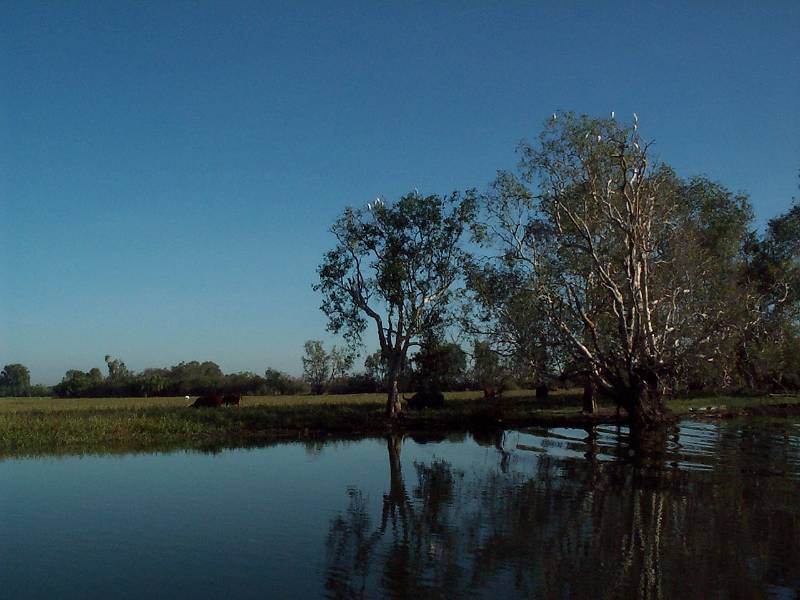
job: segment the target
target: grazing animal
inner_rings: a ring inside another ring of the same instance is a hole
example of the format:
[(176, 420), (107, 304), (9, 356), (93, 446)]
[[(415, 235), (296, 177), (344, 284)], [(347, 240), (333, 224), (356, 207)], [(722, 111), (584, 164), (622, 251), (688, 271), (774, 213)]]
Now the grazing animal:
[(483, 387), (483, 400), (492, 400), (501, 399), (502, 395), (504, 391), (504, 386), (501, 385), (500, 387)]
[(420, 410), (424, 408), (444, 408), (444, 396), (442, 392), (435, 390), (431, 391), (420, 391), (410, 398), (402, 397), (406, 402), (408, 407), (413, 409)]
[(240, 402), (241, 398), (239, 395), (227, 394), (222, 399), (222, 404), (229, 405), (233, 405), (240, 406)]
[(205, 407), (218, 407), (222, 405), (223, 401), (222, 396), (218, 395), (212, 395), (208, 396), (201, 396), (196, 399), (194, 403), (189, 405), (196, 408)]

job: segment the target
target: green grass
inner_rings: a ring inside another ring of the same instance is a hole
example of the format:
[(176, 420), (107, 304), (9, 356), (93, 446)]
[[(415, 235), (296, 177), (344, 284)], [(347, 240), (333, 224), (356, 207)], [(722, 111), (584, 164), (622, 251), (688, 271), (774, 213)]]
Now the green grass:
[[(243, 397), (241, 407), (224, 407), (213, 409), (191, 409), (184, 398), (0, 398), (0, 457), (37, 455), (169, 450), (179, 448), (209, 449), (263, 444), (278, 440), (331, 435), (341, 436), (382, 435), (390, 431), (464, 430), (497, 417), (495, 406), (479, 401), (480, 392), (447, 393), (445, 408), (441, 410), (408, 411), (401, 424), (391, 423), (383, 416), (385, 394)], [(506, 426), (529, 424), (533, 421), (556, 424), (579, 416), (580, 394), (574, 391), (556, 391), (544, 402), (536, 400), (531, 391), (508, 392), (501, 416)], [(701, 415), (697, 408), (724, 405), (729, 412), (778, 404), (800, 404), (800, 396), (788, 397), (720, 397), (670, 401), (669, 406), (677, 415)], [(601, 406), (600, 419), (613, 419), (613, 408)]]
[[(167, 408), (182, 408), (191, 403), (183, 397), (161, 397), (143, 398), (139, 397), (117, 398), (62, 398), (40, 397), (38, 398), (0, 398), (0, 414), (7, 412), (58, 411), (120, 409)], [(369, 394), (260, 396), (242, 396), (242, 407), (306, 407), (310, 406), (355, 405), (383, 406), (386, 399), (386, 393), (373, 393)], [(467, 401), (480, 397), (481, 392), (446, 392), (447, 401)], [(523, 390), (507, 391), (506, 396), (512, 398), (530, 396), (532, 392)], [(564, 391), (556, 391), (555, 396), (575, 395)]]

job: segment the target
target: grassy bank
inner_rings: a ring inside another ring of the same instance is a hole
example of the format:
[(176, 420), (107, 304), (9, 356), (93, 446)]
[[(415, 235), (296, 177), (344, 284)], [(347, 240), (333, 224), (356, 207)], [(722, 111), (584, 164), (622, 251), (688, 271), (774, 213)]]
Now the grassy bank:
[[(45, 454), (71, 454), (257, 445), (284, 439), (299, 439), (324, 435), (348, 436), (385, 434), (391, 431), (414, 432), (468, 429), (496, 425), (499, 418), (508, 427), (529, 425), (576, 426), (615, 422), (616, 414), (610, 406), (602, 406), (599, 415), (587, 416), (580, 413), (579, 393), (555, 392), (545, 401), (537, 400), (530, 391), (511, 392), (501, 408), (480, 401), (475, 392), (447, 393), (445, 408), (441, 410), (409, 411), (399, 423), (390, 423), (383, 416), (384, 395), (376, 395), (244, 397), (240, 408), (188, 409), (185, 398), (100, 398), (96, 399), (0, 398), (0, 456), (25, 456)], [(741, 397), (703, 398), (670, 401), (670, 407), (678, 416), (729, 417), (742, 414), (775, 413), (777, 406), (785, 406), (787, 414), (800, 414), (800, 396), (745, 398)]]

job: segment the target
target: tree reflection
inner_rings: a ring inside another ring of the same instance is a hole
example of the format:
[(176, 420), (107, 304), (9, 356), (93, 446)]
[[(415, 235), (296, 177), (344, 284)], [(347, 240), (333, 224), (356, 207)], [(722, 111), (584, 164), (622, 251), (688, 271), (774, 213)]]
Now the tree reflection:
[[(627, 460), (600, 460), (596, 431), (586, 431), (585, 458), (564, 458), (545, 453), (525, 462), (526, 471), (509, 467), (507, 450), (498, 451), (498, 465), (485, 471), (464, 473), (442, 460), (415, 463), (415, 480), (408, 494), (400, 460), (401, 437), (388, 437), (389, 480), (379, 516), (373, 517), (365, 494), (353, 488), (347, 510), (330, 521), (326, 589), (330, 597), (473, 597), (478, 596), (622, 598), (721, 597), (757, 598), (800, 590), (800, 512), (797, 507), (797, 482), (787, 475), (800, 459), (797, 441), (762, 429), (720, 428), (709, 470), (694, 470), (673, 450), (678, 438), (661, 437), (630, 456), (625, 443), (617, 451)], [(503, 448), (502, 439), (477, 436), (481, 443)]]

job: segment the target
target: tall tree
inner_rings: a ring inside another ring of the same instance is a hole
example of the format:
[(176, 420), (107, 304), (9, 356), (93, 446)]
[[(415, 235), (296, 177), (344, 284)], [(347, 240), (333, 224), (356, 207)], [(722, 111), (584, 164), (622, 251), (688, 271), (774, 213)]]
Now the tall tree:
[(330, 376), (328, 382), (329, 384), (338, 379), (344, 378), (353, 366), (356, 356), (352, 350), (345, 347), (339, 347), (334, 344), (327, 356), (330, 367)]
[(748, 289), (749, 310), (742, 320), (735, 346), (736, 365), (745, 385), (751, 389), (800, 389), (800, 204), (796, 200), (787, 212), (770, 220), (763, 236), (751, 235), (746, 246), (746, 263), (744, 267), (742, 284)]
[(267, 368), (265, 372), (264, 383), (267, 393), (277, 395), (286, 395), (297, 394), (303, 391), (304, 385), (302, 381), (278, 370), (273, 368)]
[(304, 379), (311, 387), (314, 394), (322, 394), (330, 385), (333, 381), (344, 377), (353, 365), (355, 354), (347, 349), (338, 347), (334, 345), (329, 353), (325, 350), (323, 342), (318, 340), (307, 340), (304, 345), (305, 353), (302, 359), (303, 365)]
[(379, 350), (365, 357), (364, 366), (367, 377), (373, 381), (379, 389), (384, 390), (386, 384), (387, 370), (386, 362), (380, 350)]
[(471, 382), (479, 388), (496, 387), (500, 385), (505, 375), (504, 370), (501, 366), (498, 353), (493, 350), (488, 342), (479, 340), (475, 340), (473, 344), (472, 359), (472, 365), (470, 374)]
[[(507, 363), (524, 367), (525, 374), (524, 379), (542, 383), (563, 369), (564, 355), (561, 342), (561, 337), (548, 319), (543, 305), (539, 302), (535, 291), (527, 287), (528, 276), (523, 267), (506, 257), (472, 257), (467, 266), (467, 277), (469, 293), (465, 296), (461, 321), (462, 328), (476, 340), (476, 353), (478, 349), (477, 343), (486, 344), (484, 349), (504, 358)], [(487, 240), (481, 234), (478, 239)], [(499, 383), (495, 380), (486, 384)]]
[(439, 391), (456, 390), (463, 387), (466, 373), (466, 354), (458, 344), (451, 342), (444, 342), (438, 339), (431, 337), (423, 340), (420, 350), (413, 358), (414, 369), (413, 376), (413, 382), (418, 390), (435, 390)]
[(5, 365), (0, 375), (0, 395), (17, 396), (21, 396), (28, 395), (31, 384), (30, 379), (30, 370), (25, 366), (18, 363)]
[(717, 184), (701, 178), (683, 182), (668, 166), (651, 159), (649, 145), (639, 135), (637, 118), (627, 127), (614, 119), (598, 119), (562, 113), (549, 120), (537, 143), (521, 145), (520, 173), (501, 172), (485, 202), (488, 219), (484, 232), (501, 248), (498, 272), (506, 275), (514, 288), (512, 298), (522, 294), (541, 309), (575, 360), (586, 365), (594, 382), (627, 410), (636, 426), (647, 427), (662, 421), (666, 413), (662, 395), (665, 383), (688, 362), (718, 359), (720, 342), (731, 329), (728, 311), (735, 288), (733, 257), (743, 241), (727, 228), (733, 222), (741, 232), (751, 216), (747, 198), (732, 195)]
[(110, 355), (105, 355), (104, 359), (107, 365), (108, 371), (108, 378), (112, 381), (118, 381), (124, 379), (130, 375), (128, 368), (122, 360), (116, 359)]
[(304, 343), (305, 354), (302, 358), (303, 368), (303, 377), (308, 383), (315, 394), (323, 394), (330, 372), (330, 366), (328, 356), (321, 341), (317, 340), (309, 340)]
[(318, 270), (320, 281), (314, 287), (324, 298), (321, 308), (328, 318), (328, 329), (336, 333), (342, 331), (349, 343), (358, 345), (369, 321), (373, 324), (387, 368), (387, 416), (396, 417), (402, 409), (398, 388), (399, 376), (410, 346), (418, 345), (421, 336), (444, 327), (447, 322), (452, 291), (458, 279), (464, 253), (459, 244), (466, 227), (473, 220), (476, 206), (472, 193), (463, 197), (455, 193), (446, 197), (433, 195), (425, 197), (415, 192), (390, 205), (378, 200), (362, 209), (347, 208), (330, 229), (337, 241), (336, 247), (327, 253)]

